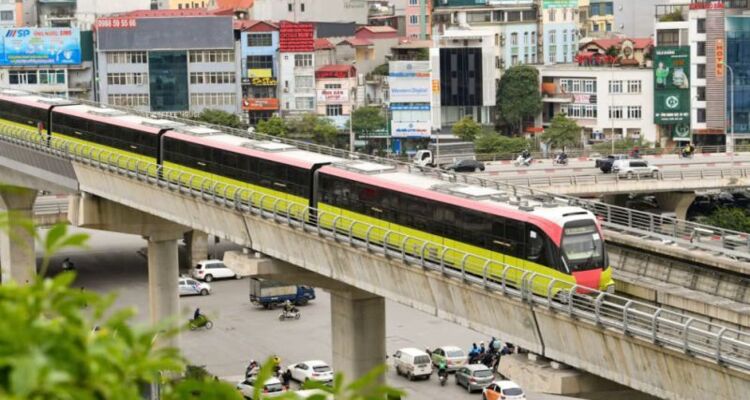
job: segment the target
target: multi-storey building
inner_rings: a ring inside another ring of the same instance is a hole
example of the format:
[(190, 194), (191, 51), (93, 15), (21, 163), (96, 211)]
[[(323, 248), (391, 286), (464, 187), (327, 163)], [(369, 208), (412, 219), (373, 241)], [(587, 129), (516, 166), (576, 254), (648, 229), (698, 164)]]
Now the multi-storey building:
[(252, 21), (241, 33), (241, 64), (242, 90), (243, 98), (242, 109), (247, 112), (248, 120), (251, 125), (255, 125), (259, 121), (270, 117), (279, 110), (278, 84), (279, 80), (279, 64), (278, 60), (279, 36), (279, 30), (278, 25), (272, 23), (260, 21)]
[(112, 1), (90, 0), (78, 0), (74, 2), (75, 4), (75, 15), (72, 24), (82, 30), (91, 30), (95, 22), (96, 18), (116, 13), (121, 13), (130, 12), (136, 10), (147, 10), (151, 8), (151, 0), (120, 0)]
[(261, 20), (304, 22), (354, 22), (358, 24), (367, 24), (368, 18), (367, 0), (287, 0), (283, 1), (275, 0), (254, 0), (250, 13), (250, 19)]
[(316, 106), (315, 81), (314, 42), (315, 30), (314, 25), (307, 23), (293, 23), (282, 21), (280, 25), (279, 63), (281, 80), (280, 84), (281, 100), (280, 108), (283, 115), (297, 115), (306, 113), (315, 112)]
[(542, 53), (543, 59), (540, 61), (544, 64), (569, 63), (572, 62), (578, 50), (578, 35), (577, 26), (578, 0), (541, 0), (542, 7), (540, 11), (542, 24), (541, 35), (539, 41), (542, 45)]
[(22, 2), (14, 0), (0, 0), (0, 28), (6, 28), (23, 25), (21, 21), (20, 23), (17, 18), (22, 17), (23, 10), (22, 7)]
[(209, 15), (205, 10), (192, 10), (166, 10), (138, 11), (97, 20), (98, 68), (99, 98), (103, 103), (131, 107), (146, 111), (178, 113), (198, 113), (205, 109), (217, 109), (238, 114), (240, 107), (239, 64), (235, 57), (235, 42), (231, 17)]
[(334, 64), (323, 66), (317, 69), (315, 73), (316, 78), (317, 114), (328, 118), (332, 120), (336, 126), (342, 129), (346, 127), (351, 115), (352, 109), (362, 102), (358, 95), (357, 78), (357, 71), (354, 66), (345, 64)]
[(404, 11), (405, 27), (405, 34), (408, 38), (417, 39), (427, 39), (430, 37), (432, 10), (432, 0), (407, 0), (407, 4)]

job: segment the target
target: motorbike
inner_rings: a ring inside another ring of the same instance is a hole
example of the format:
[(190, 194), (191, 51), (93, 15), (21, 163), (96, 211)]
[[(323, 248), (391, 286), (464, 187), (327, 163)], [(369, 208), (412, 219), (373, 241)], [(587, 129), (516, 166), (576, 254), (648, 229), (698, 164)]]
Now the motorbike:
[(530, 166), (534, 158), (530, 156), (526, 158), (523, 157), (523, 155), (519, 155), (514, 164), (516, 166), (523, 166), (527, 167)]
[(564, 165), (562, 166), (568, 165), (568, 158), (563, 158), (558, 156), (553, 159), (553, 165)]
[(302, 316), (297, 308), (292, 308), (291, 311), (283, 310), (282, 312), (279, 316), (279, 320), (282, 321), (289, 319), (299, 320), (298, 319)]
[(213, 323), (206, 317), (202, 315), (201, 314), (198, 318), (189, 320), (189, 326), (190, 330), (195, 330), (201, 328), (209, 329), (209, 330), (213, 327)]
[(689, 152), (684, 151), (680, 152), (680, 158), (687, 159), (692, 159), (693, 157), (693, 152)]
[(448, 377), (447, 371), (443, 373), (438, 373), (438, 379), (441, 386), (443, 386), (446, 384)]

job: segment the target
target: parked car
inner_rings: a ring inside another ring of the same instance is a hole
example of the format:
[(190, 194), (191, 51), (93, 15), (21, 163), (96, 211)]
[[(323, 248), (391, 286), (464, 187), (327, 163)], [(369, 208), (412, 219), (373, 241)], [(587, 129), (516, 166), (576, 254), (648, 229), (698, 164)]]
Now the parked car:
[(654, 178), (658, 178), (659, 172), (659, 168), (648, 164), (647, 160), (636, 159), (638, 160), (616, 160), (612, 167), (612, 173), (630, 179), (639, 176), (650, 176)]
[(222, 278), (234, 278), (239, 279), (242, 277), (229, 268), (225, 266), (221, 260), (204, 260), (201, 261), (191, 269), (190, 274), (193, 278), (210, 282), (215, 279)]
[[(263, 387), (262, 398), (278, 397), (283, 394), (286, 390), (281, 382), (278, 378), (273, 377), (266, 380)], [(245, 399), (254, 399), (254, 387), (256, 380), (256, 376), (246, 378), (244, 381), (239, 382), (236, 387), (238, 389)]]
[(422, 377), (426, 379), (429, 379), (432, 373), (432, 367), (430, 357), (426, 352), (415, 348), (403, 348), (394, 353), (393, 358), (394, 367), (396, 371), (397, 375), (404, 375), (410, 380)]
[(605, 173), (610, 173), (614, 162), (617, 160), (621, 160), (628, 159), (628, 155), (624, 154), (616, 154), (612, 155), (609, 155), (603, 158), (595, 160), (595, 166)]
[(482, 364), (472, 364), (461, 367), (457, 370), (455, 378), (456, 380), (456, 384), (465, 387), (469, 393), (473, 392), (476, 390), (481, 390), (493, 383), (495, 378), (492, 370)]
[(526, 400), (525, 394), (522, 388), (514, 382), (506, 380), (501, 380), (493, 382), (483, 390), (483, 400)]
[(320, 382), (329, 383), (333, 381), (333, 371), (329, 365), (323, 361), (317, 360), (313, 360), (311, 361), (306, 361), (291, 365), (287, 368), (291, 373), (292, 379), (293, 379), (299, 382), (305, 382), (311, 380)]
[(210, 294), (211, 288), (208, 283), (200, 282), (194, 279), (184, 277), (180, 277), (178, 281), (179, 293), (180, 296), (189, 295), (200, 295), (204, 296)]
[(455, 371), (467, 363), (467, 356), (463, 349), (456, 346), (443, 346), (435, 349), (431, 352), (431, 356), (434, 367), (438, 367), (441, 361), (445, 361), (448, 372)]
[(468, 172), (485, 171), (485, 165), (480, 161), (469, 159), (464, 159), (466, 160), (461, 160), (452, 164), (447, 165), (444, 169), (449, 171), (458, 172)]

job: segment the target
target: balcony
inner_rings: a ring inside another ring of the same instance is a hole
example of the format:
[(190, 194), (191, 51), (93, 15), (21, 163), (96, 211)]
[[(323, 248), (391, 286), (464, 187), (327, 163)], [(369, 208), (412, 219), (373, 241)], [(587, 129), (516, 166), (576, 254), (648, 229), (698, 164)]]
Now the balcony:
[(551, 83), (547, 82), (542, 84), (542, 101), (548, 103), (571, 103), (575, 100), (573, 94), (565, 93), (560, 89), (556, 83)]

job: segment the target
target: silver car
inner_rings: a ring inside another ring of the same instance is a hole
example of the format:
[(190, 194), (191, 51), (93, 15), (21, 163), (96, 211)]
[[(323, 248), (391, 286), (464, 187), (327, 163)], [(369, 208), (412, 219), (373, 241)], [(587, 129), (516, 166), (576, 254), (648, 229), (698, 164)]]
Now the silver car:
[(457, 385), (464, 386), (470, 393), (476, 390), (482, 390), (493, 382), (495, 377), (492, 371), (483, 364), (469, 364), (458, 369), (455, 376)]
[(210, 294), (211, 288), (209, 284), (202, 282), (196, 280), (191, 278), (180, 277), (178, 282), (179, 292), (179, 296), (190, 295), (200, 295), (204, 296)]
[(659, 177), (659, 168), (648, 164), (647, 160), (635, 159), (627, 159), (625, 160), (616, 160), (613, 164), (611, 172), (621, 177), (625, 177), (631, 179), (635, 177), (648, 176), (655, 178)]

